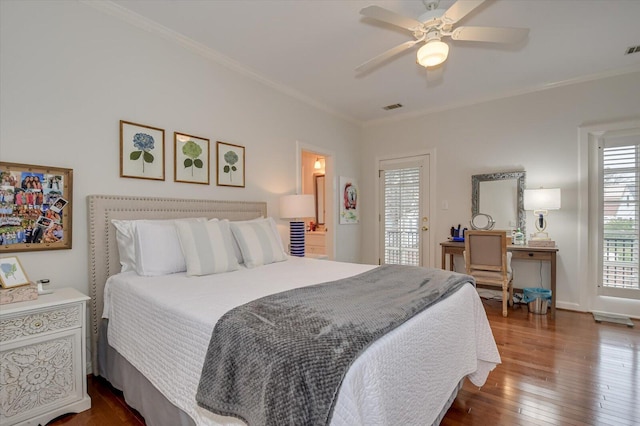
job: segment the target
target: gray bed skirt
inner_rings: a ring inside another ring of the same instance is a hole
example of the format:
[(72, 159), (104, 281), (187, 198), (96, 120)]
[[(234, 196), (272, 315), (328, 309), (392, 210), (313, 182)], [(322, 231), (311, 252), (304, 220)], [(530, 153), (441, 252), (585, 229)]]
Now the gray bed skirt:
[[(113, 387), (123, 392), (125, 400), (129, 406), (137, 410), (144, 418), (147, 426), (196, 426), (195, 422), (187, 414), (167, 400), (153, 385), (153, 384), (113, 348), (109, 346), (107, 337), (108, 319), (103, 319), (100, 325), (97, 349), (98, 369), (100, 376), (109, 381)], [(433, 425), (439, 425), (456, 398), (458, 391), (463, 387), (464, 377), (455, 388)]]

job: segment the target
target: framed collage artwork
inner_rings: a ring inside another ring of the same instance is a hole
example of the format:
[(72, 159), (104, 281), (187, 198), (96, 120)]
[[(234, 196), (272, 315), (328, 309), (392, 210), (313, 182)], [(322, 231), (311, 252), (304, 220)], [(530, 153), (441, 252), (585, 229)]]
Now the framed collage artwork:
[(0, 253), (7, 252), (32, 251), (54, 249), (72, 249), (72, 199), (73, 169), (0, 162)]

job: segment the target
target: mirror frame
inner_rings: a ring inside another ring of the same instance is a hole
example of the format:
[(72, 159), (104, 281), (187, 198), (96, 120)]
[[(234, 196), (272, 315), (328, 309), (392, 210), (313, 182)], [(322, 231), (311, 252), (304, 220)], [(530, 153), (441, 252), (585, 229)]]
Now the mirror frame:
[[(325, 219), (323, 215), (321, 223), (320, 221), (320, 208), (324, 211), (326, 207), (325, 204), (326, 200), (325, 193), (326, 188), (325, 187), (325, 174), (315, 174), (314, 177), (315, 202), (316, 224), (319, 225), (325, 225)], [(318, 189), (319, 183), (319, 178), (323, 178), (322, 181), (322, 207), (320, 206), (319, 197), (319, 193)]]
[(501, 172), (497, 173), (473, 175), (472, 178), (472, 217), (483, 212), (479, 212), (480, 183), (486, 181), (510, 180), (515, 178), (517, 187), (517, 216), (518, 227), (525, 236), (526, 234), (526, 213), (524, 209), (524, 195), (526, 172), (524, 171), (515, 171), (511, 172)]

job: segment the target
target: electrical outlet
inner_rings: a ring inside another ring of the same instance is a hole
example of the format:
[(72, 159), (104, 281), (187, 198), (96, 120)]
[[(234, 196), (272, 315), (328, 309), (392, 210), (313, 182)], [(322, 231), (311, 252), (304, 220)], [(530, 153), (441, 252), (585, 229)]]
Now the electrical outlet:
[(442, 203), (442, 210), (448, 210), (449, 207), (448, 202), (447, 200), (443, 200)]

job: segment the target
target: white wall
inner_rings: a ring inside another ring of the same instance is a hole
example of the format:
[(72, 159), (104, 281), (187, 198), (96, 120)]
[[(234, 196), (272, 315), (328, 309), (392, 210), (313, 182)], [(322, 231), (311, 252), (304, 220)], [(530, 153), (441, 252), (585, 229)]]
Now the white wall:
[[(364, 211), (375, 211), (375, 183), (377, 179), (376, 157), (387, 157), (429, 149), (436, 150), (436, 203), (432, 212), (431, 231), (436, 233), (435, 241), (445, 241), (451, 225), (468, 224), (471, 216), (471, 175), (503, 171), (525, 170), (527, 187), (560, 187), (562, 191), (562, 209), (549, 214), (547, 230), (559, 245), (557, 285), (558, 307), (585, 310), (589, 307), (580, 304), (580, 293), (585, 291), (578, 279), (578, 185), (581, 178), (578, 168), (578, 127), (593, 122), (612, 121), (640, 115), (640, 72), (583, 83), (576, 84), (431, 114), (427, 116), (367, 126), (364, 131), (362, 158), (363, 179), (361, 187)], [(374, 215), (363, 215), (362, 252), (365, 264), (377, 260), (376, 224)], [(540, 285), (540, 265), (535, 262), (520, 261), (515, 264), (515, 286), (520, 288)], [(620, 314), (640, 316), (640, 303), (622, 306)], [(542, 264), (542, 283), (549, 288), (548, 265)], [(527, 233), (534, 231), (534, 220), (529, 211)], [(448, 201), (448, 210), (442, 210), (443, 201)], [(440, 246), (432, 248), (440, 253)]]
[[(175, 43), (78, 2), (43, 1), (9, 2), (1, 1), (0, 6), (0, 161), (73, 168), (74, 174), (73, 215), (73, 250), (18, 253), (19, 257), (31, 279), (51, 278), (53, 288), (71, 286), (88, 293), (86, 195), (91, 194), (109, 194), (268, 201), (268, 213), (278, 218), (278, 195), (296, 192), (296, 141), (303, 141), (336, 153), (335, 167), (336, 175), (360, 176), (359, 145), (362, 129), (353, 123), (321, 111), (193, 53)], [(214, 173), (209, 186), (173, 182), (173, 131), (209, 138), (214, 153), (216, 140), (246, 146), (246, 185), (245, 189), (216, 187)], [(165, 181), (151, 181), (119, 177), (119, 123), (122, 119), (165, 129)], [(359, 227), (338, 227), (337, 232), (337, 260), (359, 261)], [(281, 222), (282, 234), (287, 235), (286, 222)]]

